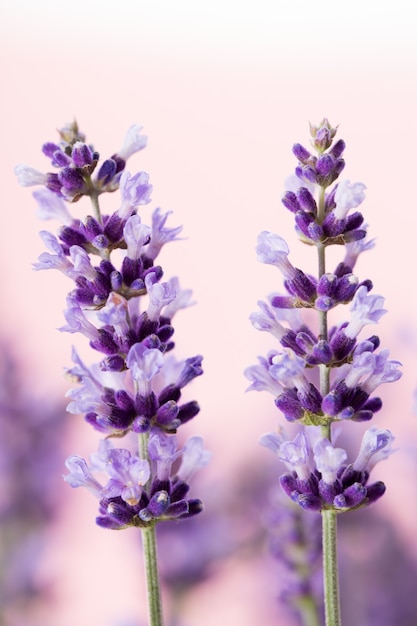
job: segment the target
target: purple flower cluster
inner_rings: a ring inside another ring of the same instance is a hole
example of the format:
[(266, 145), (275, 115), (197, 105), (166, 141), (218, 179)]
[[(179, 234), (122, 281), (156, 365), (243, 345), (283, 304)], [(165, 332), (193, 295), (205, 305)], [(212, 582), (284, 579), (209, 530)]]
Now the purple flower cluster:
[[(183, 448), (178, 450), (177, 436), (153, 429), (150, 436), (148, 445), (149, 459), (142, 459), (128, 449), (114, 448), (111, 439), (101, 441), (99, 451), (91, 456), (91, 466), (81, 457), (74, 455), (67, 459), (66, 466), (70, 473), (63, 478), (73, 487), (84, 486), (99, 499), (100, 516), (96, 520), (99, 526), (116, 530), (131, 526), (141, 527), (157, 521), (184, 518), (202, 511), (202, 504), (200, 500), (187, 498), (190, 487), (189, 482), (194, 472), (208, 464), (211, 454), (204, 449), (201, 437), (195, 436), (189, 438)], [(104, 485), (97, 480), (95, 473), (102, 473), (107, 479)], [(173, 474), (172, 465), (177, 459), (181, 459), (179, 468)]]
[[(300, 240), (317, 250), (319, 271), (316, 277), (293, 266), (289, 259), (289, 247), (279, 235), (264, 231), (259, 236), (256, 250), (259, 262), (277, 266), (283, 277), (284, 293), (273, 293), (264, 301), (259, 302), (259, 311), (250, 315), (254, 328), (272, 333), (279, 345), (244, 371), (252, 390), (266, 390), (274, 395), (276, 405), (287, 421), (321, 428), (326, 435), (313, 446), (302, 432), (292, 443), (272, 439), (280, 459), (291, 465), (292, 473), (281, 478), (285, 491), (304, 507), (316, 510), (332, 507), (338, 510), (355, 508), (375, 499), (383, 492), (383, 485), (366, 486), (370, 467), (366, 464), (347, 464), (344, 450), (332, 447), (331, 426), (334, 422), (369, 421), (382, 406), (382, 399), (372, 394), (381, 384), (396, 381), (401, 377), (400, 362), (389, 359), (389, 350), (379, 350), (380, 340), (375, 334), (363, 339), (358, 337), (365, 326), (377, 322), (385, 312), (383, 297), (372, 294), (372, 282), (367, 279), (361, 281), (353, 272), (359, 254), (372, 247), (373, 241), (366, 241), (366, 230), (361, 213), (356, 210), (364, 198), (365, 185), (337, 179), (344, 168), (343, 153), (345, 146), (343, 139), (333, 143), (336, 131), (325, 118), (318, 126), (311, 126), (311, 142), (317, 156), (298, 143), (292, 149), (298, 161), (294, 176), (288, 180), (288, 188), (283, 197), (283, 205), (294, 214), (296, 232)], [(329, 245), (343, 246), (344, 256), (332, 272), (327, 272), (325, 252)], [(338, 305), (349, 305), (350, 319), (328, 328), (328, 314)], [(392, 435), (387, 431), (379, 432), (374, 450), (390, 449)], [(301, 313), (316, 311), (317, 327), (307, 324)], [(371, 442), (375, 431), (371, 429), (365, 437)]]
[[(91, 176), (95, 171), (99, 162), (100, 156), (93, 146), (85, 143), (85, 135), (79, 131), (77, 123), (73, 122), (59, 130), (60, 139), (59, 143), (48, 142), (43, 145), (42, 151), (51, 161), (51, 165), (59, 171), (44, 173), (25, 165), (17, 165), (16, 172), (20, 183), (24, 186), (43, 185), (48, 189), (71, 202), (77, 201), (83, 196), (89, 196), (96, 197), (102, 193), (117, 190), (120, 186), (127, 159), (135, 153), (146, 146), (147, 140), (145, 136), (140, 134), (141, 127), (137, 125), (131, 126), (119, 151), (101, 163), (94, 177)], [(142, 204), (149, 199), (151, 188), (148, 184), (148, 174), (141, 172), (135, 176), (135, 185), (124, 183), (136, 197), (140, 194), (143, 199)]]
[[(189, 471), (171, 476), (171, 465), (177, 457), (197, 468), (209, 461), (200, 439), (190, 441), (182, 452), (177, 451), (176, 430), (199, 413), (197, 401), (182, 401), (183, 388), (202, 373), (200, 354), (179, 362), (172, 356), (174, 327), (171, 322), (177, 311), (191, 305), (191, 291), (181, 289), (177, 277), (165, 281), (162, 267), (155, 262), (164, 244), (177, 240), (182, 228), (166, 226), (169, 214), (155, 208), (150, 225), (144, 223), (137, 210), (150, 201), (152, 188), (145, 171), (132, 175), (125, 169), (127, 158), (147, 145), (140, 126), (131, 126), (120, 151), (103, 161), (74, 123), (60, 130), (60, 143), (45, 143), (43, 151), (57, 171), (45, 174), (24, 165), (17, 166), (16, 173), (22, 186), (43, 185), (34, 192), (41, 219), (56, 219), (62, 224), (56, 236), (48, 231), (40, 233), (48, 251), (41, 254), (35, 269), (57, 269), (73, 281), (73, 288), (68, 295), (63, 331), (82, 334), (88, 339), (90, 347), (100, 355), (99, 361), (87, 366), (74, 348), (73, 353), (74, 366), (67, 373), (79, 385), (69, 391), (69, 412), (84, 415), (87, 422), (108, 437), (120, 437), (132, 432), (139, 434), (141, 451), (139, 456), (124, 449), (103, 448), (92, 467), (107, 472), (111, 479), (103, 486), (94, 478), (86, 462), (78, 457), (68, 459), (69, 475), (65, 478), (73, 487), (86, 486), (101, 499), (99, 524), (111, 528), (152, 524), (155, 520), (185, 517), (201, 510), (201, 501), (187, 499)], [(117, 210), (109, 215), (102, 215), (98, 198), (103, 192), (121, 191)], [(82, 218), (73, 217), (67, 205), (79, 200), (84, 196), (90, 197), (93, 212)]]
[(336, 448), (328, 439), (321, 437), (316, 427), (308, 427), (299, 431), (292, 441), (286, 440), (281, 434), (271, 433), (262, 437), (260, 443), (274, 452), (290, 471), (279, 478), (284, 492), (305, 509), (320, 511), (324, 508), (332, 508), (339, 511), (355, 509), (378, 499), (385, 492), (385, 485), (380, 481), (367, 485), (370, 471), (377, 462), (386, 458), (393, 452), (392, 447), (393, 437), (389, 431), (372, 427), (365, 432), (358, 456), (353, 463), (347, 463), (347, 452), (341, 448)]

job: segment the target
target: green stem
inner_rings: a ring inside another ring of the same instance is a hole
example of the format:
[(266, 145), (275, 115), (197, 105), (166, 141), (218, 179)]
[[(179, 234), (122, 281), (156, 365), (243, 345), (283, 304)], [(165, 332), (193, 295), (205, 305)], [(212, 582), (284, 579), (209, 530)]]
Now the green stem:
[(99, 199), (99, 193), (94, 184), (90, 176), (86, 176), (84, 179), (88, 192), (93, 210), (94, 216), (97, 221), (102, 225), (102, 219), (100, 207), (98, 197)]
[[(148, 526), (141, 528), (142, 536), (142, 544), (144, 563), (146, 582), (148, 608), (149, 622), (149, 626), (163, 626), (163, 620), (161, 594), (158, 561), (156, 535), (156, 523), (153, 523)], [(139, 454), (140, 458), (149, 461), (148, 443), (149, 439), (149, 433), (143, 433), (138, 435)]]
[(94, 216), (100, 224), (102, 223), (102, 219), (101, 214), (98, 197), (98, 194), (92, 192), (90, 196), (90, 198), (94, 213)]
[[(341, 626), (340, 611), (337, 548), (337, 515), (335, 511), (323, 509), (322, 514), (322, 540), (325, 619), (325, 626)], [(322, 397), (328, 394), (330, 389), (330, 368), (325, 365), (320, 365), (320, 390)], [(319, 312), (319, 335), (321, 339), (328, 340), (328, 329), (327, 312)], [(319, 279), (326, 271), (325, 246), (321, 244), (317, 245), (318, 254), (318, 265)], [(318, 218), (320, 222), (325, 218), (325, 189), (320, 187), (318, 206)], [(322, 436), (331, 441), (331, 420), (326, 424), (322, 426)]]
[(138, 442), (139, 454), (140, 458), (149, 462), (148, 441), (149, 443), (149, 434), (150, 433), (146, 432), (138, 435)]
[(322, 510), (323, 560), (324, 599), (325, 611), (325, 622), (326, 626), (341, 626), (339, 594), (338, 566), (337, 561), (337, 513), (333, 510)]
[(158, 565), (156, 539), (156, 525), (154, 524), (141, 528), (142, 534), (143, 555), (144, 559), (147, 593), (148, 609), (149, 621), (149, 626), (163, 626), (163, 621), (161, 595), (160, 589)]

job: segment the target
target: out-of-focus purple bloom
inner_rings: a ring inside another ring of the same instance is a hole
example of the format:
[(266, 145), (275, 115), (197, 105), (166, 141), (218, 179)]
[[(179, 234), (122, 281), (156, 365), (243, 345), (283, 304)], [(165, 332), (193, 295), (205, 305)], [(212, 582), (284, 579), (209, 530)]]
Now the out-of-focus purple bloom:
[(72, 217), (63, 199), (55, 193), (49, 189), (45, 188), (46, 189), (38, 189), (33, 192), (33, 195), (38, 204), (38, 218), (43, 220), (56, 219), (66, 226), (70, 226), (72, 222)]
[(298, 623), (316, 623), (322, 613), (322, 579), (321, 528), (320, 517), (305, 511), (285, 496), (280, 489), (275, 487), (270, 490), (268, 502), (263, 511), (263, 519), (266, 530), (270, 553), (274, 559), (275, 578), (278, 588), (280, 600), (296, 618)]
[(32, 623), (38, 606), (49, 601), (49, 585), (53, 582), (47, 579), (41, 580), (38, 575), (39, 567), (47, 553), (50, 527), (58, 512), (61, 495), (60, 481), (61, 459), (68, 423), (65, 416), (65, 409), (52, 395), (44, 396), (37, 394), (30, 384), (30, 377), (25, 376), (8, 345), (2, 340), (0, 355), (0, 487), (1, 491), (0, 512), (1, 541), (0, 546), (0, 623)]
[(24, 187), (28, 186), (41, 185), (45, 185), (47, 182), (47, 175), (29, 166), (22, 164), (20, 164), (15, 167), (15, 173), (18, 179), (19, 184)]
[(355, 512), (354, 516), (340, 516), (338, 532), (339, 540), (341, 591), (341, 601), (344, 608), (344, 619), (347, 624), (366, 624), (370, 626), (391, 626), (397, 624), (403, 626), (414, 626), (417, 612), (417, 600), (415, 592), (415, 582), (417, 574), (417, 562), (407, 537), (386, 515), (379, 516), (376, 510), (366, 509)]

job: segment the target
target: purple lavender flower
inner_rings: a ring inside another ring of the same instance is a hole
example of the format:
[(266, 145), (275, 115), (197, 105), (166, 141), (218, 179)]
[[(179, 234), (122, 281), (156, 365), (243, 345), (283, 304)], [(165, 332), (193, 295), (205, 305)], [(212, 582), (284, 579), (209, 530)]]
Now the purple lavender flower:
[[(146, 146), (146, 137), (140, 134), (142, 127), (137, 125), (130, 126), (120, 151), (102, 163), (94, 180), (92, 176), (101, 156), (91, 146), (85, 143), (85, 136), (79, 132), (77, 123), (73, 122), (60, 130), (61, 141), (57, 144), (51, 142), (45, 143), (42, 149), (45, 155), (51, 159), (52, 166), (58, 169), (58, 173), (50, 173), (44, 174), (26, 165), (18, 165), (15, 170), (20, 184), (24, 186), (41, 185), (71, 202), (77, 201), (83, 196), (96, 196), (107, 191), (113, 191), (118, 188), (127, 159), (135, 153)], [(147, 182), (146, 176), (141, 172), (142, 197), (136, 204), (143, 204), (149, 201), (149, 193), (151, 189)]]
[[(208, 463), (211, 456), (209, 452), (203, 449), (201, 438), (190, 438), (182, 450), (177, 450), (177, 438), (154, 429), (149, 438), (149, 461), (141, 458), (127, 449), (114, 448), (109, 439), (101, 442), (98, 453), (92, 455), (90, 467), (82, 457), (74, 455), (67, 459), (66, 466), (70, 473), (63, 478), (72, 487), (85, 487), (99, 499), (100, 516), (96, 519), (99, 525), (107, 528), (120, 529), (130, 526), (142, 527), (162, 520), (187, 518), (201, 511), (202, 505), (200, 500), (186, 498), (190, 487), (188, 482), (193, 473)], [(177, 458), (181, 458), (181, 466), (177, 472), (172, 473), (172, 465)], [(107, 474), (106, 482), (101, 482), (94, 476), (97, 472)]]
[(395, 624), (406, 626), (414, 626), (417, 610), (417, 600), (415, 592), (415, 582), (417, 574), (417, 562), (406, 536), (384, 515), (378, 515), (378, 509), (363, 509), (350, 516), (341, 516), (339, 528), (341, 563), (341, 597), (344, 608), (344, 619), (347, 624), (366, 624), (370, 626), (391, 626)]
[[(372, 293), (373, 284), (369, 279), (361, 280), (352, 272), (359, 254), (373, 246), (373, 241), (365, 242), (366, 230), (362, 214), (357, 210), (365, 198), (365, 184), (338, 179), (343, 169), (344, 140), (334, 141), (336, 130), (324, 118), (319, 125), (310, 127), (313, 152), (298, 143), (292, 150), (298, 161), (294, 176), (288, 180), (288, 188), (283, 197), (283, 204), (294, 217), (296, 233), (301, 241), (317, 249), (319, 274), (312, 276), (293, 266), (289, 258), (289, 246), (278, 234), (264, 231), (259, 234), (256, 250), (259, 262), (275, 265), (282, 274), (285, 293), (271, 295), (266, 302), (259, 302), (260, 311), (251, 315), (251, 322), (257, 329), (269, 332), (277, 342), (266, 358), (259, 356), (259, 364), (246, 368), (245, 375), (250, 381), (249, 390), (266, 390), (273, 394), (276, 406), (288, 422), (297, 422), (304, 427), (317, 427), (322, 435), (312, 441), (303, 429), (290, 441), (282, 441), (281, 436), (267, 435), (261, 442), (273, 450), (290, 471), (281, 477), (281, 484), (285, 492), (304, 508), (317, 511), (332, 509), (339, 511), (359, 508), (379, 498), (385, 490), (383, 483), (368, 484), (369, 473), (377, 461), (390, 455), (393, 436), (390, 432), (374, 427), (366, 431), (359, 456), (353, 463), (347, 463), (347, 452), (332, 442), (332, 426), (335, 422), (370, 421), (382, 406), (382, 399), (372, 395), (380, 385), (398, 380), (401, 375), (400, 362), (389, 359), (389, 350), (379, 350), (380, 340), (375, 334), (364, 339), (360, 336), (367, 325), (377, 323), (386, 312), (383, 297)], [(326, 248), (334, 245), (345, 247), (342, 259), (332, 272), (326, 269)], [(332, 326), (328, 324), (332, 310), (342, 304), (349, 305), (350, 316), (347, 320)], [(312, 325), (313, 311), (317, 321)], [(302, 316), (307, 309), (310, 315)]]
[(282, 489), (296, 502), (306, 509), (317, 511), (327, 507), (337, 510), (351, 510), (367, 505), (382, 496), (385, 490), (384, 484), (379, 482), (368, 485), (369, 475), (376, 463), (386, 458), (393, 452), (392, 447), (393, 437), (390, 431), (372, 427), (365, 432), (359, 454), (353, 463), (347, 463), (347, 452), (341, 448), (337, 448), (327, 439), (319, 436), (317, 430), (300, 430), (292, 441), (284, 439), (271, 432), (261, 438), (260, 443), (274, 452), (290, 471), (280, 478)]
[[(196, 355), (179, 362), (170, 355), (174, 348), (172, 319), (180, 309), (191, 305), (191, 290), (181, 290), (177, 277), (162, 281), (164, 271), (154, 262), (164, 245), (177, 239), (183, 227), (167, 227), (169, 214), (155, 208), (149, 226), (136, 211), (149, 203), (152, 189), (146, 172), (131, 175), (126, 169), (126, 161), (147, 144), (139, 125), (130, 126), (120, 151), (102, 161), (98, 152), (88, 143), (75, 122), (60, 130), (60, 142), (44, 144), (43, 151), (57, 171), (43, 175), (26, 166), (18, 166), (15, 170), (21, 184), (44, 186), (34, 193), (42, 219), (56, 218), (62, 224), (56, 236), (44, 230), (42, 236), (48, 251), (41, 255), (34, 269), (57, 269), (74, 283), (67, 299), (66, 324), (59, 330), (86, 337), (93, 352), (100, 355), (94, 363), (87, 364), (73, 351), (74, 366), (67, 373), (79, 385), (69, 390), (68, 412), (83, 414), (86, 421), (107, 436), (122, 437), (130, 432), (137, 433), (141, 442), (139, 456), (123, 448), (114, 449), (102, 448), (101, 468), (111, 478), (102, 484), (84, 460), (76, 456), (69, 458), (67, 482), (73, 486), (85, 486), (100, 499), (100, 525), (110, 528), (153, 525), (158, 520), (185, 517), (201, 511), (201, 501), (184, 498), (192, 472), (209, 460), (199, 439), (192, 439), (183, 453), (175, 450), (177, 429), (199, 413), (199, 404), (193, 400), (183, 401), (183, 391), (193, 379), (202, 374), (202, 356)], [(116, 210), (108, 216), (100, 212), (99, 195), (118, 190), (121, 197)], [(67, 207), (84, 196), (90, 197), (93, 212), (82, 219), (74, 217)], [(175, 478), (170, 475), (172, 462), (178, 455), (184, 458)]]

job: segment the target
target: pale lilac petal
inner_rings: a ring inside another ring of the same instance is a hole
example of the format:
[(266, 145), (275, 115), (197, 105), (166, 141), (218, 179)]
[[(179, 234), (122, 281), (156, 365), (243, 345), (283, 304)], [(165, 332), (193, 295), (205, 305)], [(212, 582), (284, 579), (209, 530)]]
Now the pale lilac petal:
[(314, 458), (316, 467), (321, 474), (325, 483), (332, 484), (336, 480), (338, 471), (346, 463), (347, 457), (346, 451), (341, 448), (334, 448), (328, 439), (322, 438), (314, 445)]
[(394, 452), (392, 445), (394, 438), (390, 431), (373, 426), (367, 430), (364, 434), (358, 456), (353, 465), (357, 471), (366, 471), (370, 472), (376, 463), (387, 458)]
[(365, 197), (365, 192), (366, 186), (362, 183), (359, 182), (351, 184), (347, 179), (340, 181), (337, 187), (334, 198), (337, 207), (334, 210), (334, 214), (337, 219), (344, 219), (350, 209), (358, 207), (363, 201)]
[(147, 143), (147, 138), (145, 135), (141, 135), (140, 132), (142, 130), (143, 126), (135, 124), (130, 126), (125, 136), (124, 141), (122, 147), (118, 150), (117, 155), (122, 159), (126, 161), (130, 156), (146, 147)]
[(18, 179), (19, 184), (24, 187), (38, 185), (45, 185), (47, 182), (47, 174), (41, 172), (32, 167), (28, 166), (24, 164), (20, 164), (15, 167), (14, 172)]
[(212, 457), (212, 453), (209, 451), (204, 449), (204, 441), (202, 437), (198, 436), (194, 436), (189, 438), (184, 446), (180, 466), (177, 473), (178, 477), (185, 482), (189, 482), (189, 481), (196, 471), (206, 466), (210, 461)]

